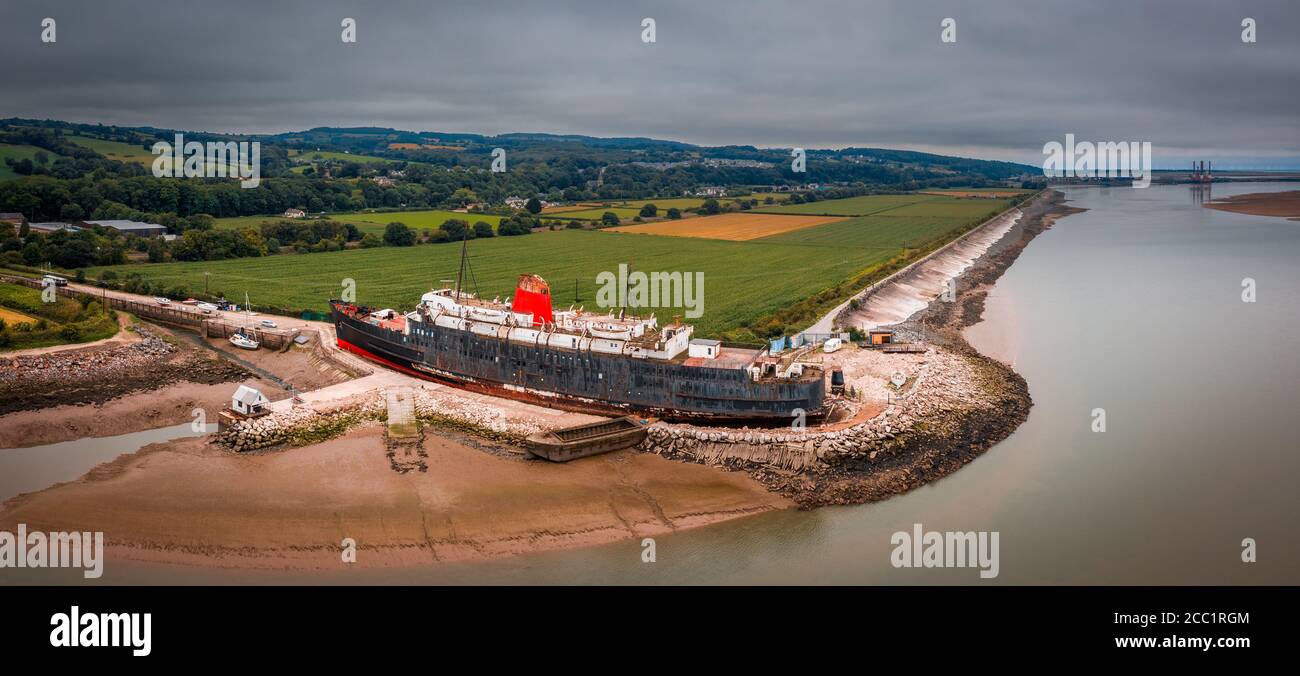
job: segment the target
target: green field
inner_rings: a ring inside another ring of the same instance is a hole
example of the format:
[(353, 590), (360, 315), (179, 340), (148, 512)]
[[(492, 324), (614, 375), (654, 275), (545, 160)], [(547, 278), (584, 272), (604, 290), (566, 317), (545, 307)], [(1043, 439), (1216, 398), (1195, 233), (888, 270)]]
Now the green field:
[(105, 140), (89, 137), (72, 135), (65, 138), (70, 142), (93, 150), (111, 159), (127, 162), (135, 162), (145, 164), (151, 164), (155, 158), (151, 151), (141, 145)]
[[(594, 308), (595, 276), (632, 259), (635, 270), (703, 272), (705, 277), (704, 316), (692, 322), (704, 336), (745, 337), (741, 329), (817, 295), (796, 317), (782, 320), (787, 326), (810, 320), (815, 312), (827, 310), (872, 275), (884, 275), (898, 264), (905, 245), (912, 254), (932, 248), (974, 219), (1007, 208), (1007, 200), (961, 200), (981, 210), (948, 215), (866, 216), (743, 242), (576, 230), (548, 232), (526, 236), (477, 240), (470, 244), (472, 272), (481, 295), (509, 297), (520, 273), (538, 273), (551, 282), (557, 307), (573, 303), (575, 279), (581, 304)], [(325, 310), (328, 298), (339, 295), (343, 278), (356, 280), (358, 302), (384, 307), (411, 308), (420, 294), (439, 285), (439, 280), (456, 278), (460, 248), (453, 243), (194, 263), (142, 264), (116, 267), (118, 274), (138, 273), (148, 280), (202, 290), (205, 272), (210, 273), (211, 290), (230, 296), (250, 292), (256, 304), (288, 308)], [(379, 222), (412, 220), (388, 213), (367, 215)], [(665, 308), (657, 312), (666, 319), (674, 310)]]
[(9, 283), (0, 283), (0, 318), (5, 321), (0, 333), (0, 352), (65, 344), (95, 341), (115, 335), (118, 329), (115, 313), (106, 313), (101, 304), (92, 300), (84, 305), (76, 300), (58, 295), (55, 303), (43, 303), (40, 289)]
[(44, 152), (52, 163), (59, 155), (35, 146), (11, 144), (0, 144), (0, 180), (11, 178), (19, 176), (3, 161), (8, 158), (12, 158), (16, 161), (24, 159), (34, 159), (37, 152)]
[[(655, 204), (659, 211), (659, 216), (664, 216), (668, 208), (676, 208), (683, 211), (700, 207), (706, 199), (698, 197), (681, 197), (677, 198), (654, 198), (638, 200), (610, 201), (610, 207), (593, 206), (589, 209), (541, 214), (546, 218), (559, 218), (572, 217), (582, 220), (599, 220), (604, 211), (613, 211), (623, 219), (629, 219), (638, 215), (641, 207), (647, 204)], [(734, 202), (740, 199), (758, 199), (761, 205), (754, 210), (775, 209), (778, 205), (762, 205), (761, 200), (768, 195), (768, 192), (742, 198), (717, 198), (720, 203)], [(789, 197), (770, 194), (779, 202)], [(598, 204), (593, 202), (582, 202), (587, 205)]]
[[(453, 219), (465, 220), (472, 225), (479, 221), (485, 221), (497, 227), (502, 217), (497, 215), (479, 214), (471, 214), (439, 210), (423, 210), (403, 212), (356, 212), (327, 215), (328, 220), (354, 224), (363, 234), (372, 233), (382, 235), (389, 222), (401, 222), (418, 231), (426, 229), (437, 229), (443, 222)], [(214, 219), (217, 229), (237, 229), (243, 227), (259, 228), (260, 224), (267, 221), (303, 223), (303, 219), (287, 219), (277, 216), (245, 216)]]
[(309, 151), (296, 154), (292, 157), (295, 162), (304, 161), (321, 161), (328, 160), (346, 162), (369, 163), (396, 163), (400, 161), (383, 157), (332, 151)]
[(810, 203), (773, 206), (759, 206), (754, 212), (818, 215), (851, 216), (863, 216), (887, 211), (908, 205), (929, 201), (957, 201), (956, 199), (933, 195), (911, 194), (901, 195), (871, 195), (832, 200), (819, 201)]
[[(541, 218), (565, 221), (574, 220), (599, 221), (605, 212), (613, 212), (623, 221), (628, 221), (640, 214), (640, 208), (614, 207), (602, 207), (577, 211), (541, 214)], [(664, 215), (661, 209), (660, 215)]]

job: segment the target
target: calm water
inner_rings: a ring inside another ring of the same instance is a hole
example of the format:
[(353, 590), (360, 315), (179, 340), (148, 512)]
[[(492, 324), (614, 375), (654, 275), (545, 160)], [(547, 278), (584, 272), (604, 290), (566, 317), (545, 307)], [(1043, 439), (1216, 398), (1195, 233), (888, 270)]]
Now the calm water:
[[(1300, 223), (1202, 209), (1187, 186), (1071, 190), (1070, 198), (1089, 212), (1068, 217), (1034, 241), (998, 284), (981, 324), (970, 331), (975, 345), (1013, 363), (1028, 381), (1036, 404), (1027, 422), (1011, 437), (953, 476), (880, 504), (772, 514), (657, 538), (657, 564), (641, 563), (639, 542), (421, 570), (369, 571), (327, 576), (235, 576), (188, 570), (119, 567), (106, 571), (105, 582), (582, 583), (840, 583), (845, 584), (988, 583), (1300, 583), (1300, 542), (1294, 524), (1299, 508), (1296, 412), (1300, 409), (1300, 362), (1294, 352), (1300, 329), (1300, 273)], [(891, 534), (915, 523), (929, 530), (987, 530), (1000, 532), (1000, 577), (982, 582), (974, 569), (895, 569), (889, 564)], [(1214, 195), (1300, 188), (1297, 184), (1214, 186)], [(1258, 564), (1240, 563), (1240, 541), (1248, 536), (1258, 541)], [(1241, 281), (1247, 276), (1257, 280), (1258, 303), (1241, 302)], [(1106, 409), (1107, 432), (1091, 432), (1092, 409)]]
[[(0, 502), (22, 493), (40, 490), (55, 484), (77, 479), (97, 465), (110, 461), (124, 453), (131, 453), (146, 445), (189, 436), (198, 436), (209, 432), (193, 432), (190, 423), (114, 436), (86, 438), (65, 442), (12, 449), (0, 449)], [(215, 431), (216, 425), (207, 425), (208, 431)]]

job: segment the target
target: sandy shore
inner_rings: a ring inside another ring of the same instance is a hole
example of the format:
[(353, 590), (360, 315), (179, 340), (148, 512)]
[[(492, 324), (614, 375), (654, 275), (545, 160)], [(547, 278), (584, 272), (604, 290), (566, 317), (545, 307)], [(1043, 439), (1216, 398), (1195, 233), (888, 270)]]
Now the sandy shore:
[(693, 527), (791, 506), (747, 476), (628, 451), (558, 465), (505, 452), (485, 452), (450, 436), (427, 435), (428, 472), (395, 473), (386, 455), (381, 428), (372, 424), (325, 443), (258, 454), (235, 455), (200, 438), (153, 445), (96, 468), (82, 479), (11, 499), (0, 513), (0, 530), (13, 530), (18, 522), (40, 530), (98, 530), (105, 531), (107, 560), (122, 560), (241, 569), (343, 569), (338, 547), (345, 537), (358, 542), (358, 566), (410, 566), (596, 544)]
[(1252, 215), (1283, 217), (1292, 220), (1300, 220), (1300, 190), (1243, 194), (1204, 203), (1205, 207), (1219, 210)]

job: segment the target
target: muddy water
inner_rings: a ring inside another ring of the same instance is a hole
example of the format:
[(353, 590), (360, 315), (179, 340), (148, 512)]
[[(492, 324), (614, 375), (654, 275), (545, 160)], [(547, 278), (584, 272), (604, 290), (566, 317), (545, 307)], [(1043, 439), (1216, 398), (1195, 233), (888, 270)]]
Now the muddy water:
[(110, 461), (122, 454), (133, 452), (146, 445), (189, 436), (197, 436), (215, 431), (217, 425), (208, 425), (204, 432), (193, 432), (190, 422), (184, 424), (107, 437), (90, 437), (66, 442), (10, 449), (0, 449), (0, 503), (19, 494), (43, 489), (60, 482), (75, 480), (97, 465)]

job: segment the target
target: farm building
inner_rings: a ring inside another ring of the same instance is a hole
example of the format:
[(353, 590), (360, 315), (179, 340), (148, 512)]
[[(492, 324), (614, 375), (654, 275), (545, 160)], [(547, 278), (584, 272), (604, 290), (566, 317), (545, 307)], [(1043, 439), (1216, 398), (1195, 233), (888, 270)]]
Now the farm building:
[(304, 210), (291, 208), (290, 209), (286, 209), (282, 216), (285, 218), (303, 218), (306, 214)]
[(112, 228), (119, 231), (144, 237), (153, 237), (165, 235), (167, 231), (166, 226), (129, 220), (116, 219), (112, 220), (84, 221), (86, 225)]
[(23, 214), (15, 212), (0, 212), (0, 223), (7, 223), (15, 226), (19, 226), (26, 220)]

